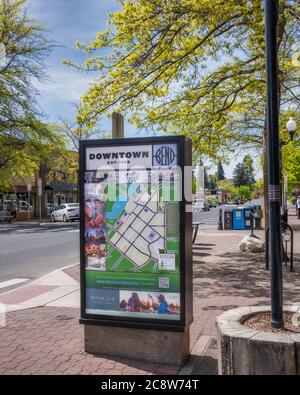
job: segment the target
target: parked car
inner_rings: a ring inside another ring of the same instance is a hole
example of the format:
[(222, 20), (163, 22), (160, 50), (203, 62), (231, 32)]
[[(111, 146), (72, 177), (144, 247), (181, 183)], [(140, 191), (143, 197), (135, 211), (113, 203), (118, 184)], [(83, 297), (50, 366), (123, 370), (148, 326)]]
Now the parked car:
[(22, 212), (27, 211), (32, 211), (32, 207), (27, 201), (23, 200), (4, 200), (3, 206), (5, 211), (9, 211), (12, 206), (13, 202), (16, 206), (18, 211)]
[(77, 203), (67, 203), (65, 204), (59, 205), (51, 214), (51, 222), (61, 221), (65, 222), (77, 220), (80, 218), (79, 209), (79, 204)]
[(210, 209), (208, 201), (205, 199), (196, 199), (193, 203), (193, 212), (204, 211), (209, 211)]
[(51, 214), (54, 210), (55, 209), (55, 205), (52, 203), (48, 203), (46, 207), (47, 207), (47, 215), (51, 216)]
[(217, 206), (217, 202), (213, 200), (208, 200), (209, 206), (211, 208), (216, 208)]

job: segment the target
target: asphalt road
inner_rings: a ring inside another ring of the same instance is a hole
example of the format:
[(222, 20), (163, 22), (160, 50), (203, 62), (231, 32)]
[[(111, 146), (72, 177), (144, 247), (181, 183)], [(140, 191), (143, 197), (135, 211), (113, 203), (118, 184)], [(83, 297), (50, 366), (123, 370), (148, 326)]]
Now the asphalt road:
[(219, 207), (216, 208), (212, 208), (208, 211), (200, 211), (196, 213), (193, 213), (193, 222), (199, 222), (201, 223), (200, 228), (203, 229), (217, 229), (219, 216)]
[[(24, 227), (17, 224), (9, 225), (0, 227), (0, 293), (17, 286), (26, 284), (26, 280), (20, 284), (14, 284), (7, 287), (2, 286), (4, 282), (21, 278), (29, 281), (40, 277), (54, 270), (79, 262), (79, 222), (65, 224), (63, 223), (46, 224), (42, 225), (32, 225)], [(201, 229), (217, 229), (219, 208), (214, 208), (207, 212), (203, 212), (193, 213), (193, 222), (202, 222)]]
[(21, 278), (32, 280), (40, 277), (54, 270), (79, 262), (79, 223), (58, 223), (24, 227), (13, 225), (10, 229), (9, 225), (0, 228), (0, 292), (8, 290), (1, 287), (1, 283), (14, 279)]

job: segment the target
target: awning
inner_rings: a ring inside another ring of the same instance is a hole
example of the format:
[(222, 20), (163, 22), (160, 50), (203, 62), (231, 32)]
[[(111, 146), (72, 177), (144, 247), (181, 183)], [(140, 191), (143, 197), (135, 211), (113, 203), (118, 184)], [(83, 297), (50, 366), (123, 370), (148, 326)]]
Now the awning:
[(77, 191), (77, 184), (73, 183), (69, 183), (61, 181), (51, 181), (50, 183), (45, 186), (45, 190), (52, 190), (56, 192), (68, 192)]

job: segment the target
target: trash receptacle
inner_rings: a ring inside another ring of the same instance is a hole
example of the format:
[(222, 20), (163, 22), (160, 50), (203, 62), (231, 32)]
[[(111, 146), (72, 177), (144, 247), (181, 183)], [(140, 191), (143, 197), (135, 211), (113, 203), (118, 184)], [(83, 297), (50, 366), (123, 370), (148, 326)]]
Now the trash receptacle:
[(244, 229), (247, 230), (251, 230), (252, 228), (252, 217), (251, 213), (253, 209), (253, 207), (251, 206), (244, 208)]
[(227, 230), (232, 230), (233, 228), (233, 211), (231, 210), (225, 210), (224, 213), (224, 229)]
[(236, 230), (244, 230), (245, 223), (244, 218), (244, 209), (242, 208), (234, 208), (233, 211), (233, 229)]

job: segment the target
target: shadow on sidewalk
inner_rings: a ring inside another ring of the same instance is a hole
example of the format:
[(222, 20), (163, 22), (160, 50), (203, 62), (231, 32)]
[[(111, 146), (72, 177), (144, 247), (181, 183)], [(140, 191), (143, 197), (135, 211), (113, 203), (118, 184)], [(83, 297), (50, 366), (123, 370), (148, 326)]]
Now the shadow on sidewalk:
[[(194, 296), (201, 298), (221, 298), (225, 297), (248, 298), (250, 305), (252, 300), (256, 299), (256, 304), (263, 300), (269, 299), (270, 293), (270, 272), (265, 269), (264, 253), (260, 254), (255, 254), (235, 252), (215, 255), (216, 261), (199, 262), (196, 258), (214, 254), (198, 253), (194, 253), (194, 290)], [(283, 266), (284, 290), (286, 298), (290, 301), (299, 302), (300, 294), (298, 286), (299, 282), (300, 272), (298, 262), (300, 254), (295, 254), (295, 272), (290, 272), (288, 267)], [(233, 308), (237, 306), (221, 306), (220, 303), (219, 309), (224, 309)], [(214, 308), (218, 308), (217, 304)]]

